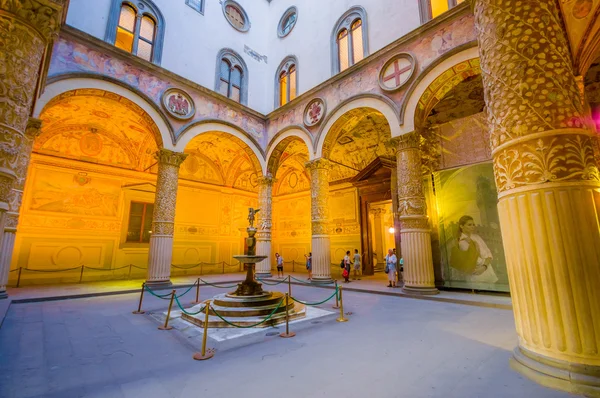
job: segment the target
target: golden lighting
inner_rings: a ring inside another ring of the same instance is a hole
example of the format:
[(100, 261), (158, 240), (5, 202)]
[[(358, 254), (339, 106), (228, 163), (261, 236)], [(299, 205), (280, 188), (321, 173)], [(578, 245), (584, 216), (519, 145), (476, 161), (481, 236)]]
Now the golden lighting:
[(390, 234), (394, 234), (395, 233), (395, 229), (394, 227), (390, 227), (388, 230), (388, 231)]

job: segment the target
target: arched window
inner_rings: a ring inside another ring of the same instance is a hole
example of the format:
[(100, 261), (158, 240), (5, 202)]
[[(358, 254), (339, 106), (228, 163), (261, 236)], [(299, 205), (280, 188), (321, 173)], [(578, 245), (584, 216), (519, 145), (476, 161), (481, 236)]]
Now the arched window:
[(459, 4), (465, 1), (463, 0), (420, 0), (419, 5), (421, 17), (421, 23), (424, 23), (438, 16)]
[(334, 74), (343, 71), (356, 63), (360, 61), (368, 55), (368, 46), (366, 30), (366, 11), (361, 7), (353, 7), (344, 14), (338, 21), (333, 31), (332, 44), (332, 70)]
[(295, 25), (297, 20), (297, 8), (293, 6), (285, 11), (280, 20), (278, 26), (278, 37), (282, 38), (287, 36), (291, 32)]
[(287, 56), (282, 62), (278, 68), (276, 74), (276, 84), (275, 103), (275, 107), (282, 106), (297, 97), (297, 59), (293, 56)]
[(215, 90), (221, 94), (235, 101), (243, 104), (247, 104), (247, 83), (248, 77), (246, 64), (238, 54), (232, 50), (228, 49), (220, 50), (217, 60), (217, 70)]
[(164, 34), (164, 20), (161, 13), (155, 5), (148, 0), (139, 0), (131, 1), (113, 0), (110, 13), (105, 40), (110, 43), (123, 50), (138, 56), (148, 61), (159, 64), (161, 59), (162, 51), (162, 45)]

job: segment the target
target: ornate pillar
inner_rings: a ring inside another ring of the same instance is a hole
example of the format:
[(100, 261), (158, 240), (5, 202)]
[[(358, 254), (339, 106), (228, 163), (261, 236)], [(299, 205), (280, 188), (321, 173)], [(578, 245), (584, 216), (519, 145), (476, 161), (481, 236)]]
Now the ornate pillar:
[(425, 294), (429, 295), (440, 293), (435, 286), (435, 281), (432, 254), (430, 229), (427, 214), (426, 201), (423, 189), (421, 154), (419, 149), (420, 133), (412, 132), (395, 138), (398, 145), (396, 158), (397, 164), (398, 196), (398, 211), (400, 223), (401, 243), (401, 250), (404, 260), (404, 283), (403, 290), (410, 293)]
[(33, 144), (35, 139), (41, 133), (41, 119), (30, 118), (25, 131), (25, 138), (22, 142), (15, 172), (16, 176), (16, 182), (11, 190), (9, 197), (8, 210), (5, 216), (4, 232), (0, 239), (0, 298), (7, 298), (6, 285), (8, 281), (11, 263), (15, 241), (20, 208)]
[(256, 276), (260, 278), (271, 277), (271, 241), (272, 219), (272, 189), (275, 179), (272, 175), (268, 174), (258, 179), (259, 188), (258, 195), (258, 205), (260, 210), (257, 214), (258, 227), (257, 240), (257, 255), (263, 255), (268, 257), (256, 264)]
[(328, 234), (329, 220), (329, 209), (328, 205), (329, 189), (329, 180), (330, 162), (326, 159), (320, 158), (306, 163), (306, 168), (309, 170), (311, 179), (311, 221), (312, 237), (311, 242), (313, 283), (328, 283), (332, 282), (330, 264), (331, 266), (330, 242), (330, 238)]
[(492, 153), (499, 199), (498, 209), (509, 276), (515, 321), (519, 342), (511, 362), (515, 369), (544, 385), (600, 398), (600, 178), (592, 147), (592, 131), (586, 130), (578, 86), (574, 75), (568, 43), (556, 2), (531, 0), (475, 0), (474, 10), (490, 129)]
[(159, 286), (170, 285), (170, 272), (172, 261), (173, 242), (176, 200), (178, 185), (178, 174), (180, 166), (188, 155), (184, 153), (175, 152), (165, 149), (160, 149), (155, 156), (158, 161), (158, 172), (156, 188), (156, 192), (153, 215), (152, 232), (149, 251), (147, 278), (146, 284), (150, 286)]

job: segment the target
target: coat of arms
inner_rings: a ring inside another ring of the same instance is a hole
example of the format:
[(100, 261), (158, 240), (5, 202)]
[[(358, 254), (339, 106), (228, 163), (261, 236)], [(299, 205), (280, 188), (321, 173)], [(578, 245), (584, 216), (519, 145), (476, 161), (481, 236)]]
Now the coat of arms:
[(172, 88), (167, 90), (163, 95), (163, 105), (170, 115), (178, 119), (189, 119), (194, 115), (195, 109), (193, 101), (189, 95), (181, 90)]
[(322, 119), (325, 114), (326, 109), (324, 101), (320, 98), (315, 98), (309, 102), (305, 109), (304, 116), (304, 122), (306, 126), (310, 127), (318, 124)]

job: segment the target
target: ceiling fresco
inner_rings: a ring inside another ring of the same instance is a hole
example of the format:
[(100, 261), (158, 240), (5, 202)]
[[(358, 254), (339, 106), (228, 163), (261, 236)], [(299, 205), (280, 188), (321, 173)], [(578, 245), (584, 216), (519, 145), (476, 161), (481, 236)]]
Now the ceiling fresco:
[(344, 180), (354, 176), (372, 162), (377, 157), (395, 158), (395, 148), (390, 142), (391, 132), (386, 119), (381, 113), (369, 108), (356, 108), (346, 113), (335, 122), (328, 134), (323, 147), (323, 156), (329, 159), (332, 163), (332, 168), (330, 174), (330, 182)]
[(561, 0), (560, 3), (564, 24), (565, 24), (577, 74), (583, 74), (594, 61), (599, 51), (597, 37), (600, 31), (600, 18), (598, 18), (600, 11), (600, 0)]
[(221, 132), (208, 132), (195, 137), (187, 146), (185, 150), (189, 155), (182, 165), (180, 172), (180, 178), (237, 188), (248, 191), (258, 192), (257, 178), (261, 169), (257, 157), (243, 141), (229, 134)]
[(462, 118), (482, 112), (485, 106), (483, 84), (481, 75), (468, 76), (464, 81), (459, 83), (449, 91), (446, 94), (431, 110), (426, 120), (426, 125), (433, 125), (446, 123), (453, 120)]
[(304, 165), (309, 161), (309, 155), (307, 146), (302, 140), (296, 137), (289, 137), (278, 144), (276, 148), (273, 152), (269, 164), (269, 170), (275, 173), (276, 181), (273, 191), (273, 195), (280, 195), (293, 193), (310, 190), (310, 177)]
[(39, 117), (43, 121), (41, 134), (35, 141), (33, 150), (38, 153), (92, 162), (141, 171), (153, 170), (152, 166), (156, 163), (154, 155), (158, 149), (157, 140), (160, 140), (160, 135), (156, 126), (150, 117), (138, 106), (129, 100), (118, 95), (100, 90), (87, 89), (68, 92), (61, 95), (49, 102)]
[(596, 126), (597, 131), (600, 131), (600, 59), (597, 59), (590, 67), (584, 79), (585, 95), (590, 106), (593, 120)]

